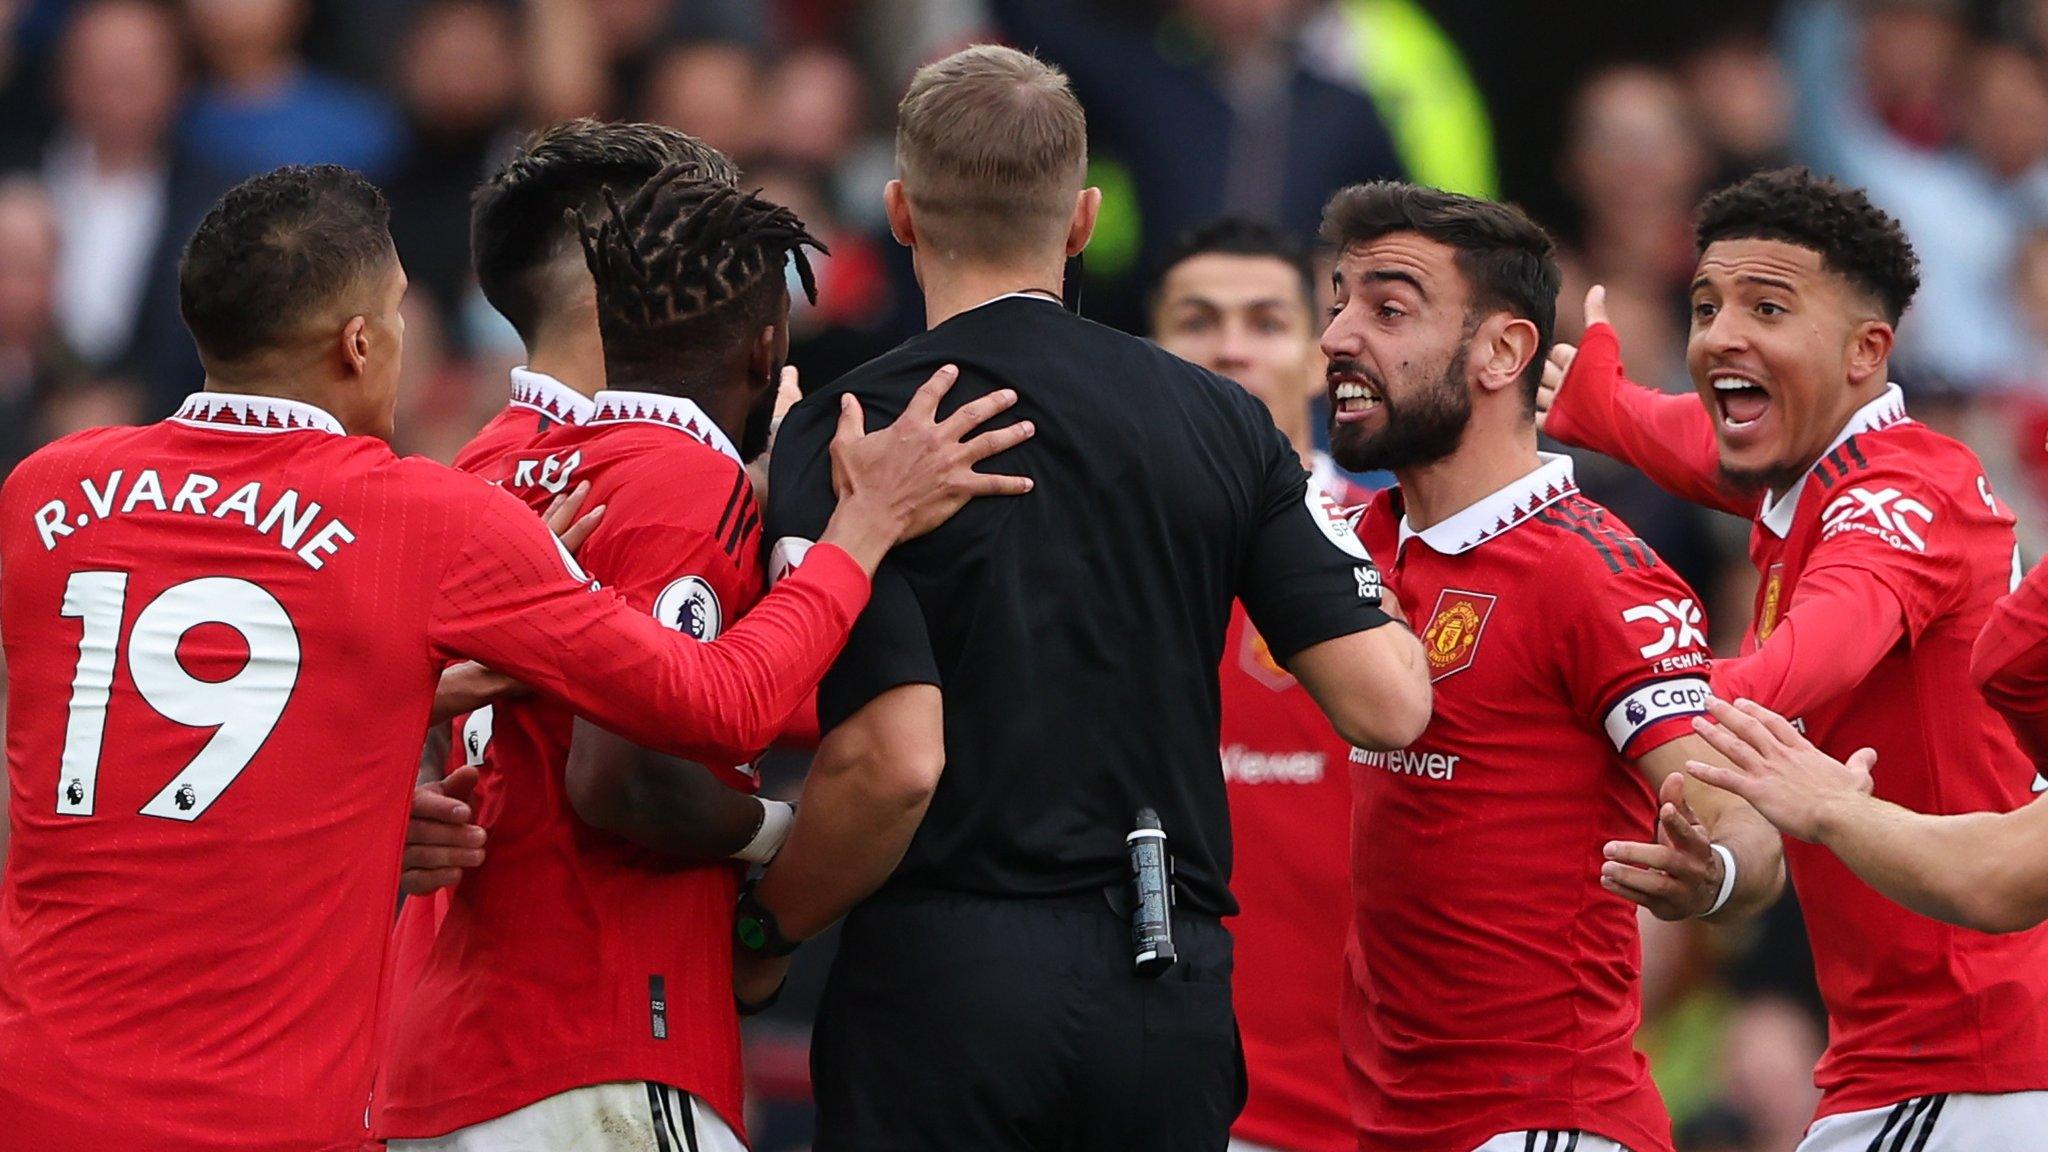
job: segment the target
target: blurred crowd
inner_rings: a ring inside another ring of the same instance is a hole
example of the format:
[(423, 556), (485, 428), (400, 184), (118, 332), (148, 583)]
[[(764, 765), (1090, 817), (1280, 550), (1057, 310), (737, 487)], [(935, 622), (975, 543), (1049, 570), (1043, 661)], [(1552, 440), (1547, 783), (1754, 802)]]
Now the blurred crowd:
[[(0, 469), (69, 429), (161, 417), (200, 379), (177, 314), (174, 267), (183, 241), (215, 196), (238, 179), (285, 162), (337, 161), (362, 169), (389, 192), (398, 247), (411, 277), (400, 449), (447, 459), (500, 404), (519, 341), (473, 288), (467, 257), (469, 190), (527, 129), (574, 115), (651, 119), (689, 130), (737, 158), (750, 184), (796, 209), (829, 245), (817, 306), (798, 301), (793, 359), (812, 379), (829, 379), (923, 326), (906, 256), (888, 239), (879, 192), (890, 171), (893, 100), (917, 63), (978, 39), (1003, 38), (1066, 68), (1090, 115), (1093, 174), (1106, 199), (1095, 243), (1072, 274), (1088, 316), (1141, 331), (1152, 260), (1180, 231), (1226, 212), (1265, 218), (1307, 236), (1336, 186), (1383, 176), (1522, 200), (1556, 232), (1568, 255), (1559, 335), (1575, 338), (1584, 288), (1603, 283), (1635, 379), (1683, 391), (1691, 209), (1705, 189), (1760, 166), (1802, 162), (1862, 185), (1904, 224), (1919, 251), (1926, 285), (1903, 326), (1895, 369), (1916, 415), (1970, 441), (2021, 518), (2028, 555), (2040, 554), (2048, 486), (2048, 1), (1801, 0), (1711, 5), (1397, 0), (0, 0)], [(1824, 1040), (1795, 908), (1740, 931), (1646, 921), (1647, 1022), (1643, 1035), (1687, 1152), (1774, 1152), (1795, 1144), (1814, 1103), (1809, 1074)], [(1666, 498), (1616, 466), (1586, 459), (1581, 477), (1708, 597), (1718, 645), (1730, 651), (1748, 621), (1741, 526)], [(804, 1086), (801, 977), (789, 1004), (759, 1027), (755, 1057), (763, 1150), (801, 1138)]]

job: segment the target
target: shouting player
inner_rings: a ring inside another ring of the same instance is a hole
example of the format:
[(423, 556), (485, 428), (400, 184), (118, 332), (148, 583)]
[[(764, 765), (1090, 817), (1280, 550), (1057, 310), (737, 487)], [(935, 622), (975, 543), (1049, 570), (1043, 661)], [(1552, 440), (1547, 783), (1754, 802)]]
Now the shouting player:
[[(1351, 470), (1391, 469), (1401, 483), (1369, 503), (1360, 532), (1420, 632), (1434, 678), (1436, 713), (1420, 739), (1402, 751), (1355, 753), (1354, 908), (1342, 1024), (1361, 1149), (1377, 1152), (1525, 1152), (1526, 1148), (1671, 1152), (1670, 1122), (1633, 1039), (1640, 1017), (1640, 944), (1633, 898), (1664, 918), (1738, 915), (1773, 900), (1783, 883), (1777, 835), (1738, 799), (1685, 780), (1682, 764), (1711, 753), (1688, 723), (1705, 709), (1708, 654), (1696, 597), (1622, 522), (1578, 493), (1569, 459), (1538, 453), (1533, 404), (1552, 330), (1559, 273), (1548, 236), (1517, 209), (1411, 185), (1381, 182), (1340, 191), (1325, 210), (1325, 238), (1338, 249), (1336, 314), (1324, 336), (1335, 459)], [(1627, 843), (1655, 826), (1657, 844)]]
[(639, 741), (673, 751), (732, 756), (773, 736), (839, 648), (866, 595), (866, 577), (894, 539), (928, 528), (972, 493), (1022, 487), (970, 471), (989, 444), (960, 442), (961, 423), (910, 420), (861, 439), (850, 425), (834, 450), (851, 492), (827, 546), (714, 645), (679, 636), (581, 575), (530, 509), (473, 477), (390, 453), (405, 285), (379, 192), (350, 171), (329, 166), (279, 169), (231, 189), (197, 229), (180, 268), (181, 305), (207, 371), (207, 388), (157, 425), (85, 431), (47, 446), (15, 469), (0, 492), (0, 615), (11, 685), (7, 721), (12, 839), (0, 909), (0, 1127), (10, 1145), (41, 1150), (355, 1149), (363, 1133), (382, 969), (416, 751), (445, 661), (475, 658)]
[[(1231, 925), (1236, 942), (1233, 986), (1250, 1091), (1232, 1130), (1234, 1148), (1319, 1152), (1353, 1152), (1357, 1144), (1345, 1095), (1336, 1011), (1342, 975), (1350, 836), (1348, 744), (1338, 737), (1306, 691), (1277, 662), (1239, 604), (1233, 611), (1220, 672), (1222, 753), (1235, 855), (1231, 884), (1241, 912)], [(1312, 269), (1304, 246), (1263, 224), (1227, 218), (1191, 232), (1169, 250), (1151, 306), (1152, 335), (1163, 348), (1240, 384), (1263, 402), (1322, 492), (1342, 508), (1360, 507), (1366, 499), (1312, 443), (1310, 397), (1323, 386)]]
[[(1750, 552), (1760, 577), (1755, 618), (1740, 657), (1717, 664), (1711, 682), (1720, 700), (1748, 699), (1799, 721), (1816, 746), (1840, 758), (1867, 744), (1878, 753), (1877, 795), (1905, 809), (1932, 814), (2009, 811), (2023, 803), (2035, 771), (1968, 677), (1972, 646), (2017, 569), (2013, 521), (1968, 448), (1911, 420), (1887, 372), (1896, 325), (1918, 286), (1916, 258), (1900, 227), (1859, 192), (1795, 169), (1760, 173), (1709, 196), (1700, 208), (1687, 361), (1698, 398), (1657, 394), (1624, 379), (1617, 339), (1593, 290), (1583, 345), (1556, 349), (1547, 431), (1636, 466), (1671, 493), (1754, 520)], [(1929, 1152), (2036, 1144), (2048, 1117), (2048, 933), (1995, 937), (1952, 930), (1888, 901), (1821, 846), (1792, 842), (1785, 850), (1811, 939), (1820, 990), (1830, 1015), (1830, 1046), (1815, 1075), (1823, 1097), (1803, 1152), (1859, 1151), (1885, 1140)]]
[[(548, 702), (498, 704), (479, 817), (493, 830), (492, 854), (457, 887), (423, 973), (398, 1016), (380, 1126), (395, 1151), (476, 1152), (510, 1147), (741, 1150), (741, 1070), (730, 939), (740, 868), (713, 861), (747, 844), (759, 819), (747, 757), (642, 766), (637, 749)], [(803, 246), (818, 246), (791, 212), (673, 165), (585, 230), (608, 381), (583, 425), (557, 427), (505, 461), (498, 480), (538, 506), (583, 481), (609, 511), (579, 556), (630, 602), (666, 627), (705, 642), (754, 605), (763, 591), (759, 515), (744, 462), (762, 451), (788, 340), (787, 262), (812, 285)], [(700, 796), (680, 795), (708, 766), (721, 776), (747, 823), (723, 846), (677, 836), (707, 822)], [(624, 832), (670, 853), (659, 856), (607, 832)], [(696, 856), (696, 866), (678, 866), (677, 849)]]

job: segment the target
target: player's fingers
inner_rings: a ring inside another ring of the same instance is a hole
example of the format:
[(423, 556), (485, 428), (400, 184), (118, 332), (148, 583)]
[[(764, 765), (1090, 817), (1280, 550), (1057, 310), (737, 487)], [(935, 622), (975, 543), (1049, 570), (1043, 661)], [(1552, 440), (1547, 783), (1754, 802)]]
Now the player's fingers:
[(598, 527), (609, 505), (600, 505), (578, 519), (559, 535), (562, 546), (573, 555), (577, 554), (583, 544)]
[(1660, 829), (1670, 846), (1692, 861), (1704, 867), (1706, 859), (1711, 855), (1711, 841), (1689, 811), (1682, 806), (1666, 804), (1660, 812), (1659, 823)]
[(1809, 745), (1804, 736), (1783, 716), (1749, 699), (1741, 699), (1736, 702), (1737, 708), (1763, 726), (1781, 744), (1788, 749), (1801, 750)]
[(977, 463), (1015, 447), (1035, 436), (1035, 425), (1029, 421), (1022, 421), (1017, 424), (994, 430), (967, 441), (963, 444), (964, 460), (969, 463)]
[(424, 896), (456, 884), (462, 878), (463, 868), (444, 868), (440, 869), (407, 869), (401, 873), (401, 890), (408, 896)]
[(835, 447), (846, 447), (861, 439), (866, 433), (863, 413), (859, 401), (849, 393), (841, 396), (839, 417), (833, 443)]
[(1696, 870), (1683, 855), (1667, 845), (1629, 841), (1615, 841), (1604, 845), (1603, 856), (1607, 862), (1602, 868), (1631, 867), (1672, 874)]
[(473, 793), (480, 781), (480, 773), (477, 767), (470, 765), (464, 765), (447, 773), (438, 784), (441, 793), (454, 799), (466, 801)]
[(431, 785), (415, 789), (411, 813), (413, 821), (432, 821), (442, 824), (464, 825), (468, 823), (472, 814), (470, 807), (462, 798), (448, 795)]
[(1595, 324), (1610, 323), (1605, 304), (1606, 291), (1603, 285), (1596, 284), (1588, 289), (1584, 304), (1585, 323), (1589, 327)]
[(1604, 867), (1600, 880), (1602, 887), (1609, 892), (1647, 908), (1661, 919), (1673, 920), (1686, 918), (1685, 910), (1690, 893), (1689, 887), (1659, 872), (1623, 868), (1610, 863)]
[(952, 439), (964, 439), (976, 428), (1001, 412), (1015, 405), (1019, 396), (1013, 389), (1001, 389), (963, 405), (941, 424), (941, 432)]
[(1555, 367), (1558, 371), (1558, 379), (1562, 380), (1562, 376), (1575, 358), (1577, 350), (1576, 346), (1565, 341), (1553, 344), (1546, 358), (1547, 362), (1545, 376), (1547, 380), (1550, 376), (1549, 369)]
[(1874, 790), (1874, 770), (1878, 760), (1878, 755), (1875, 749), (1866, 747), (1853, 752), (1846, 765), (1859, 774), (1858, 786), (1863, 792), (1868, 793)]
[(1703, 717), (1695, 717), (1691, 721), (1694, 732), (1746, 774), (1760, 771), (1763, 764), (1763, 755), (1740, 734), (1729, 727), (1714, 723)]
[(1754, 801), (1755, 778), (1737, 770), (1720, 765), (1690, 760), (1686, 763), (1685, 774), (1700, 782), (1737, 796), (1747, 801)]
[(1028, 477), (994, 474), (970, 473), (967, 479), (962, 482), (959, 489), (960, 493), (969, 498), (988, 496), (1014, 496), (1026, 494), (1034, 489), (1034, 481)]
[(567, 494), (556, 499), (550, 506), (546, 519), (549, 529), (560, 538), (574, 522), (591, 489), (588, 481), (581, 481)]
[(482, 849), (487, 841), (487, 831), (478, 825), (437, 820), (432, 818), (415, 817), (408, 822), (405, 850), (409, 856), (416, 849)]
[(1742, 742), (1760, 756), (1769, 756), (1781, 751), (1783, 747), (1770, 728), (1754, 715), (1727, 702), (1710, 697), (1707, 704), (1710, 714), (1719, 725), (1739, 738)]
[(958, 377), (959, 371), (956, 366), (948, 364), (941, 367), (916, 391), (903, 413), (905, 418), (913, 417), (923, 422), (935, 422), (937, 409), (941, 400), (948, 393)]
[(779, 422), (802, 397), (799, 379), (799, 369), (794, 365), (785, 365), (778, 375), (777, 395), (773, 411), (773, 419)]

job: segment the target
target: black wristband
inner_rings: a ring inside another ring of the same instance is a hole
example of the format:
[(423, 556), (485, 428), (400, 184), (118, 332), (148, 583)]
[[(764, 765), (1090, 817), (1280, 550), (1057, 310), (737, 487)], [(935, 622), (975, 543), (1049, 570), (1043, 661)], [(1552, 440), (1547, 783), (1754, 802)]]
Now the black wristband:
[(782, 933), (775, 915), (758, 900), (755, 893), (757, 880), (749, 879), (742, 889), (735, 910), (734, 937), (739, 948), (754, 954), (772, 958), (788, 956), (799, 947), (801, 941), (790, 941)]

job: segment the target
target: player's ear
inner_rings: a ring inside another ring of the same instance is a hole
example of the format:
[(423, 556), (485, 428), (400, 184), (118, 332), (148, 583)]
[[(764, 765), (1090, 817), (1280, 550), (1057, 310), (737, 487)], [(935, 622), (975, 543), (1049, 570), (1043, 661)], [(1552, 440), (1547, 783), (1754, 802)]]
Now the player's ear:
[(1489, 391), (1520, 387), (1521, 378), (1529, 363), (1539, 352), (1540, 336), (1534, 321), (1497, 312), (1482, 324), (1473, 341), (1474, 354), (1480, 358), (1479, 371), (1481, 384)]
[(1888, 365), (1888, 359), (1895, 341), (1895, 334), (1890, 324), (1878, 319), (1870, 319), (1858, 323), (1851, 333), (1846, 358), (1847, 377), (1852, 385), (1861, 385), (1875, 378), (1882, 384)]
[(370, 340), (368, 332), (368, 318), (358, 315), (350, 318), (341, 333), (341, 346), (344, 359), (353, 375), (362, 375), (368, 364), (370, 352)]
[(1095, 187), (1086, 187), (1078, 193), (1066, 240), (1065, 255), (1070, 258), (1077, 255), (1086, 248), (1091, 239), (1098, 220), (1102, 197), (1100, 189)]
[(900, 179), (893, 179), (885, 185), (884, 193), (885, 209), (892, 236), (902, 246), (913, 247), (917, 241), (907, 196)]
[(780, 354), (785, 328), (784, 324), (771, 324), (763, 327), (748, 349), (747, 378), (752, 385), (764, 385), (772, 390), (776, 384), (783, 358)]

